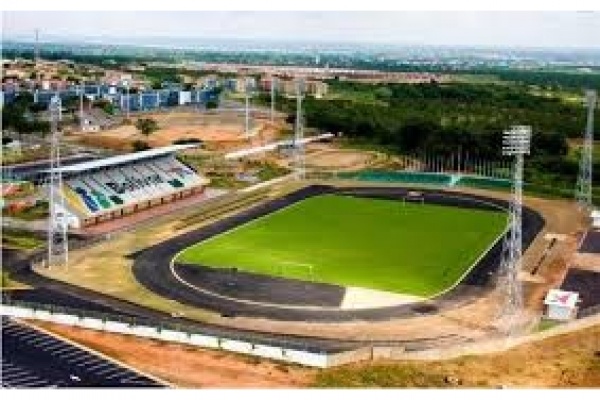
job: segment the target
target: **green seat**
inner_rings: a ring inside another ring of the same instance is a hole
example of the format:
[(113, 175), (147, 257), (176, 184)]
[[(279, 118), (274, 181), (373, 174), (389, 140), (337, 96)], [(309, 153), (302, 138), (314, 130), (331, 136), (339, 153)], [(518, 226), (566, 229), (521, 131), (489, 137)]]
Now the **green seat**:
[(380, 171), (368, 170), (366, 171), (342, 173), (338, 175), (340, 178), (351, 179), (355, 179), (363, 181), (378, 182), (392, 182), (418, 184), (433, 185), (449, 185), (452, 179), (451, 175), (445, 174), (405, 171)]

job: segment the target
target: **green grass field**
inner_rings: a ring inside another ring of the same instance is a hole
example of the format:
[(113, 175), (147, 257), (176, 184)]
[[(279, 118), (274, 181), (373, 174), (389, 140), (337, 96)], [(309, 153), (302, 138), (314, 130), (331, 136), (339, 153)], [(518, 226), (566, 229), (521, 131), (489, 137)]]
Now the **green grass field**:
[(263, 274), (383, 290), (419, 296), (431, 296), (453, 285), (503, 231), (506, 221), (505, 213), (427, 204), (404, 204), (400, 201), (366, 199), (332, 195), (324, 195), (310, 198), (186, 249), (178, 258), (178, 262), (216, 267), (236, 267), (242, 270)]

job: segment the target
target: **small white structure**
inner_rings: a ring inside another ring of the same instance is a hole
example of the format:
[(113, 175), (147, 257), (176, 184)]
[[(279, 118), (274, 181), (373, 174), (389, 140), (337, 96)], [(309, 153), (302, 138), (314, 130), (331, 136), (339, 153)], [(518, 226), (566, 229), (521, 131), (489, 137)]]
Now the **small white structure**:
[(577, 313), (579, 297), (579, 293), (575, 292), (570, 292), (557, 289), (551, 289), (548, 293), (544, 301), (546, 308), (546, 317), (549, 319), (563, 321), (574, 319), (576, 317)]
[(593, 210), (590, 215), (592, 220), (592, 227), (598, 229), (600, 228), (600, 210)]

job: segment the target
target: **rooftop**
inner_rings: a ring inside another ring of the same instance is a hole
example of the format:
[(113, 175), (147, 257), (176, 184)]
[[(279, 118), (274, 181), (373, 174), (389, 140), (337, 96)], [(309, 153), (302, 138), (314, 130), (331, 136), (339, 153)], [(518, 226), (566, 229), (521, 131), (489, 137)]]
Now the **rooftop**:
[(579, 297), (579, 293), (560, 290), (558, 289), (551, 289), (546, 296), (544, 303), (546, 305), (562, 306), (563, 307), (574, 308), (577, 304)]
[[(114, 156), (101, 159), (88, 161), (61, 167), (56, 170), (65, 173), (78, 173), (84, 171), (109, 167), (117, 165), (124, 164), (165, 155), (197, 147), (200, 145), (198, 144), (184, 144), (180, 145), (175, 145), (152, 149), (133, 153)], [(44, 172), (50, 172), (49, 169)]]

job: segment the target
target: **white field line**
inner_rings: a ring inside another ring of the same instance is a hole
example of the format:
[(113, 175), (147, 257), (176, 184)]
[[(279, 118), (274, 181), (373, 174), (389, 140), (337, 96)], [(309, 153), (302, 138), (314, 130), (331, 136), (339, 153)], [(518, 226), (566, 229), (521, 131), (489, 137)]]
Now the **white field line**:
[[(235, 298), (227, 296), (193, 285), (182, 278), (175, 270), (174, 263), (181, 254), (191, 248), (205, 244), (213, 240), (233, 233), (240, 229), (251, 225), (265, 218), (276, 214), (282, 211), (290, 209), (302, 203), (308, 199), (303, 199), (266, 214), (242, 224), (236, 226), (231, 229), (210, 237), (200, 242), (187, 247), (179, 251), (170, 261), (170, 269), (173, 276), (179, 281), (185, 285), (197, 291), (226, 300), (234, 301), (252, 305), (256, 305), (271, 306), (281, 308), (299, 309), (330, 310), (330, 309), (339, 310), (339, 307), (307, 306), (283, 305), (278, 303), (260, 302), (244, 299)], [(506, 234), (510, 227), (508, 225), (486, 249), (480, 255), (470, 267), (464, 271), (454, 284), (443, 290), (431, 296), (421, 298), (424, 300), (430, 300), (440, 296), (456, 288), (461, 282), (475, 267), (480, 261), (497, 243)], [(468, 197), (466, 199), (490, 206), (499, 210), (507, 211), (506, 208), (485, 200)], [(445, 191), (443, 196), (460, 199), (465, 199), (465, 196), (455, 195)]]

